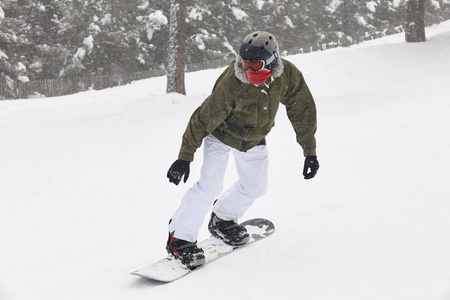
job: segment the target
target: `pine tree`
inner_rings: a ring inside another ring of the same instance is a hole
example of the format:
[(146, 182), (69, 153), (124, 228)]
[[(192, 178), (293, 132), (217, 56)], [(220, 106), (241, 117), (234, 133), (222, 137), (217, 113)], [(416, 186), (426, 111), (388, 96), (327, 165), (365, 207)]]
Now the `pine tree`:
[(22, 51), (27, 43), (26, 37), (22, 35), (24, 24), (21, 15), (21, 10), (24, 3), (21, 5), (15, 1), (1, 1), (0, 4), (0, 92), (1, 90), (0, 99), (7, 99), (14, 98), (15, 88), (15, 84), (17, 81), (26, 82), (28, 81), (26, 65), (27, 65), (26, 58)]
[(260, 12), (260, 17), (256, 19), (257, 23), (254, 23), (256, 27), (273, 34), (276, 36), (282, 52), (299, 48), (298, 41), (301, 35), (308, 30), (304, 13), (305, 8), (302, 4), (302, 1), (286, 0), (275, 0), (272, 2), (266, 2), (261, 8)]
[(185, 78), (186, 43), (186, 15), (187, 9), (186, 0), (171, 0), (169, 24), (169, 43), (167, 69), (167, 93), (173, 93), (186, 94), (184, 78)]
[(49, 79), (58, 77), (66, 59), (66, 54), (61, 44), (61, 37), (59, 33), (61, 28), (61, 22), (62, 14), (58, 0), (35, 0), (26, 7), (24, 18), (26, 34), (29, 41), (26, 51), (29, 64), (29, 73), (31, 79)]
[(144, 25), (141, 32), (141, 41), (146, 44), (146, 49), (148, 56), (147, 68), (158, 68), (166, 64), (166, 56), (168, 47), (169, 21), (168, 23), (170, 1), (149, 0), (145, 14), (140, 17)]
[(127, 1), (117, 0), (86, 0), (82, 2), (78, 0), (66, 0), (64, 11), (71, 11), (63, 19), (64, 26), (60, 29), (68, 38), (64, 41), (70, 53), (64, 72), (65, 77), (83, 76), (90, 75), (121, 74), (147, 70), (154, 65), (150, 55), (151, 46), (147, 38), (149, 4), (147, 0), (131, 0)]
[(407, 4), (407, 12), (405, 28), (405, 36), (406, 42), (426, 42), (425, 31), (425, 22), (424, 18), (425, 10), (425, 0), (408, 0)]
[(380, 37), (400, 32), (402, 27), (404, 23), (404, 17), (405, 13), (403, 7), (399, 1), (389, 0), (377, 0), (376, 3), (375, 10), (373, 13), (373, 18), (372, 23), (376, 28), (377, 33), (377, 37)]
[(87, 45), (83, 43), (88, 36), (88, 28), (90, 23), (92, 12), (92, 0), (81, 1), (79, 0), (65, 0), (60, 2), (61, 11), (64, 12), (61, 23), (60, 33), (62, 37), (61, 42), (67, 54), (64, 65), (62, 66), (60, 76), (63, 77), (78, 77), (92, 75), (91, 70), (85, 66), (86, 63), (85, 58)]
[(237, 53), (236, 51), (240, 45), (243, 38), (251, 30), (249, 24), (250, 18), (247, 12), (248, 2), (239, 4), (235, 1), (226, 0), (222, 1), (207, 0), (201, 2), (193, 3), (188, 8), (187, 39), (187, 54), (189, 63), (197, 63), (206, 61), (223, 60), (228, 61), (234, 59)]
[[(16, 82), (28, 80), (130, 73), (165, 66), (170, 75), (178, 67), (178, 76), (184, 76), (184, 62), (193, 63), (216, 60), (230, 61), (237, 53), (244, 36), (255, 30), (265, 30), (277, 36), (282, 54), (297, 53), (302, 48), (304, 52), (328, 48), (330, 44), (349, 45), (367, 39), (397, 32), (405, 25), (407, 40), (425, 40), (422, 23), (432, 24), (450, 18), (450, 3), (446, 0), (423, 1), (419, 0), (260, 0), (243, 1), (233, 0), (173, 0), (186, 3), (186, 16), (178, 19), (187, 21), (184, 39), (169, 39), (170, 1), (147, 0), (0, 0), (0, 85), (9, 87), (8, 93), (13, 94)], [(185, 80), (169, 75), (170, 80), (181, 84)], [(174, 56), (178, 50), (182, 51), (184, 41), (186, 49), (184, 54)], [(168, 89), (176, 86), (168, 83)], [(179, 86), (179, 91), (183, 91), (184, 87)]]
[(93, 41), (85, 41), (89, 49), (89, 53), (92, 58), (91, 64), (96, 73), (100, 73), (99, 70), (109, 74), (122, 73), (127, 73), (145, 70), (150, 60), (148, 54), (149, 49), (147, 44), (141, 40), (142, 33), (145, 29), (145, 20), (141, 17), (147, 13), (147, 2), (144, 0), (110, 0), (107, 2), (103, 1), (97, 2), (97, 11), (90, 24), (88, 30), (90, 35), (86, 38)]
[(337, 8), (335, 14), (338, 31), (342, 32), (344, 38), (342, 41), (342, 45), (346, 46), (351, 44), (361, 42), (362, 38), (360, 35), (360, 28), (362, 24), (357, 18), (357, 14), (358, 4), (353, 0), (343, 0)]
[(340, 38), (343, 36), (341, 27), (337, 25), (336, 17), (335, 15), (339, 2), (335, 4), (330, 2), (331, 0), (308, 1), (304, 0), (302, 4), (304, 8), (304, 28), (300, 37), (299, 38), (301, 45), (305, 52), (309, 52), (315, 50), (323, 50), (322, 45), (329, 43), (334, 44), (340, 44)]
[[(12, 48), (12, 44), (14, 41), (14, 35), (13, 31), (10, 27), (9, 21), (6, 17), (5, 11), (7, 7), (4, 2), (0, 2), (0, 84), (5, 86), (5, 89), (11, 90), (12, 84), (13, 79), (17, 76), (17, 71), (16, 73), (13, 66), (12, 66), (10, 58), (8, 54), (10, 53)], [(8, 95), (0, 95), (0, 99), (5, 97)]]

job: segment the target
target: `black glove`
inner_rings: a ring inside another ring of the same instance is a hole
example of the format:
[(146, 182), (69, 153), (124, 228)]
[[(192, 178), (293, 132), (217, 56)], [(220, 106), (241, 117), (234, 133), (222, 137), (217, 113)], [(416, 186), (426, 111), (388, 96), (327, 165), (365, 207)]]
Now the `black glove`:
[(179, 159), (172, 164), (167, 173), (167, 177), (171, 183), (178, 185), (184, 176), (184, 182), (185, 184), (189, 176), (190, 170), (190, 163), (191, 162)]
[[(315, 177), (319, 168), (319, 163), (317, 159), (317, 156), (306, 156), (305, 160), (304, 165), (303, 173), (304, 179), (310, 179), (314, 177)], [(308, 174), (308, 170), (310, 169), (310, 171)]]

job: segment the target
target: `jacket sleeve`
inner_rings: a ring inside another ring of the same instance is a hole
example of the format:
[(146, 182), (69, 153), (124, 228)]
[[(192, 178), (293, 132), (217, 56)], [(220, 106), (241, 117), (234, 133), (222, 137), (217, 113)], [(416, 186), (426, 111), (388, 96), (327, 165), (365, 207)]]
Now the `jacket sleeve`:
[(193, 113), (189, 121), (186, 129), (183, 135), (181, 148), (178, 157), (180, 159), (188, 161), (193, 161), (195, 152), (201, 145), (204, 138), (213, 131), (224, 121), (231, 111), (233, 106), (234, 100), (233, 100), (229, 90), (225, 88), (226, 84), (221, 83), (222, 75), (217, 81), (211, 94)]
[(293, 65), (291, 63), (289, 68), (285, 68), (285, 72), (288, 72), (289, 80), (288, 88), (284, 98), (281, 102), (286, 106), (287, 114), (296, 134), (297, 141), (301, 146), (305, 156), (312, 155), (316, 155), (316, 142), (315, 135), (317, 128), (316, 106), (314, 100), (306, 83), (301, 72)]

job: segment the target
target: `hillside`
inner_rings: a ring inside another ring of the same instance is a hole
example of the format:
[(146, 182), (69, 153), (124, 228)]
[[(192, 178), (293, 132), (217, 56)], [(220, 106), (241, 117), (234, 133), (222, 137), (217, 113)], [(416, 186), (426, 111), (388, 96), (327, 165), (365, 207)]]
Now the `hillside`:
[[(165, 95), (165, 77), (143, 80), (130, 85), (101, 91), (92, 91), (64, 97), (0, 102), (0, 300), (10, 300), (221, 299), (397, 300), (450, 300), (450, 208), (448, 184), (450, 180), (449, 132), (450, 98), (450, 21), (427, 29), (428, 43), (405, 44), (401, 34), (350, 47), (288, 57), (303, 73), (316, 99), (319, 120), (318, 153), (321, 168), (315, 180), (305, 181), (301, 176), (303, 156), (282, 106), (275, 127), (268, 137), (270, 159), (270, 185), (268, 193), (257, 201), (244, 218), (265, 217), (275, 222), (276, 232), (266, 240), (223, 258), (177, 282), (162, 285), (130, 275), (135, 270), (163, 257), (167, 235), (166, 224), (185, 192), (198, 178), (201, 161), (201, 150), (196, 154), (188, 183), (177, 187), (168, 183), (166, 176), (167, 169), (176, 158), (181, 137), (191, 113), (206, 97), (223, 69), (187, 73), (187, 96)], [(231, 159), (226, 185), (237, 179)], [(199, 238), (209, 236), (204, 227)]]

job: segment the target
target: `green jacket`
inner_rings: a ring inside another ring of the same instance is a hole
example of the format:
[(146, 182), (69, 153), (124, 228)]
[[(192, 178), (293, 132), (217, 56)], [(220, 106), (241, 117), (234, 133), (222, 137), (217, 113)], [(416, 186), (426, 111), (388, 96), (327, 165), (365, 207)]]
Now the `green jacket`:
[(239, 60), (231, 64), (221, 75), (216, 82), (211, 94), (193, 113), (183, 136), (182, 143), (178, 158), (187, 161), (193, 161), (195, 152), (201, 145), (203, 139), (210, 133), (224, 143), (240, 151), (247, 151), (261, 142), (274, 126), (274, 120), (280, 103), (284, 104), (288, 115), (296, 134), (298, 143), (302, 146), (304, 155), (316, 155), (316, 145), (315, 134), (317, 126), (315, 103), (301, 72), (291, 63), (283, 59), (279, 59), (280, 64), (266, 83), (258, 86), (248, 83)]

